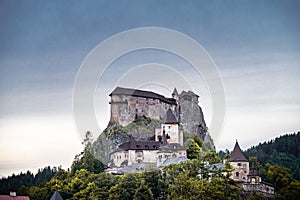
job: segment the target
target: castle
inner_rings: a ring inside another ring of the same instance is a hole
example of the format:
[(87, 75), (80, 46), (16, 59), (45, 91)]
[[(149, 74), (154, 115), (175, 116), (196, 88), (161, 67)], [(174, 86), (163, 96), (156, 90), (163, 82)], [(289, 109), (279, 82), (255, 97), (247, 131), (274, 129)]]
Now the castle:
[(111, 97), (110, 103), (111, 111), (110, 123), (119, 125), (126, 126), (136, 119), (143, 117), (147, 117), (163, 121), (158, 128), (157, 126), (153, 132), (154, 136), (153, 140), (149, 141), (134, 140), (124, 141), (119, 144), (110, 154), (108, 165), (112, 168), (121, 168), (134, 165), (141, 163), (145, 163), (154, 165), (157, 167), (162, 166), (166, 161), (171, 162), (170, 159), (180, 158), (181, 159), (186, 159), (186, 151), (183, 145), (183, 129), (189, 133), (197, 133), (204, 141), (206, 134), (206, 123), (205, 123), (201, 107), (198, 105), (199, 101), (199, 96), (190, 91), (183, 91), (179, 94), (176, 88), (174, 90), (172, 94), (172, 98), (168, 98), (162, 95), (150, 91), (138, 90), (135, 89), (116, 87), (109, 96)]
[(183, 91), (179, 94), (175, 88), (172, 94), (172, 98), (168, 98), (162, 95), (149, 91), (126, 88), (116, 87), (113, 91), (109, 96), (111, 97), (110, 104), (111, 109), (111, 114), (110, 121), (118, 123), (120, 125), (125, 126), (132, 122), (136, 118), (140, 116), (145, 116), (149, 117), (153, 119), (158, 119), (163, 120), (168, 110), (171, 109), (179, 123), (183, 126), (184, 130), (190, 133), (196, 133), (204, 140), (206, 131), (207, 129), (202, 110), (198, 104), (199, 100), (197, 99), (200, 97), (191, 91)]

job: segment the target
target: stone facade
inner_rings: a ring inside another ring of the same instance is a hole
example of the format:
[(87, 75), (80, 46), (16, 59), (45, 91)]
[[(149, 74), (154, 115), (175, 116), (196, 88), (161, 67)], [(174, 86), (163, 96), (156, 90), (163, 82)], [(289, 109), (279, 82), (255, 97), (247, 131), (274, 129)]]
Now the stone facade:
[(132, 122), (136, 117), (141, 116), (146, 116), (154, 119), (158, 119), (162, 120), (166, 113), (168, 109), (171, 109), (174, 113), (180, 124), (182, 124), (184, 130), (190, 133), (196, 133), (200, 135), (203, 140), (207, 129), (202, 110), (198, 104), (199, 100), (197, 99), (200, 97), (191, 91), (182, 91), (179, 95), (175, 87), (172, 98), (163, 97), (165, 96), (150, 91), (136, 90), (134, 89), (117, 87), (109, 96), (111, 97), (110, 103), (111, 107), (111, 121), (116, 122), (121, 125), (125, 126)]
[(163, 119), (167, 111), (170, 107), (173, 111), (176, 105), (176, 101), (171, 98), (167, 98), (161, 95), (148, 91), (137, 90), (133, 89), (123, 88), (118, 87), (110, 94), (111, 100), (110, 102), (111, 106), (111, 120), (119, 123), (120, 125), (125, 126), (132, 122), (136, 117), (141, 116), (146, 116), (155, 119)]

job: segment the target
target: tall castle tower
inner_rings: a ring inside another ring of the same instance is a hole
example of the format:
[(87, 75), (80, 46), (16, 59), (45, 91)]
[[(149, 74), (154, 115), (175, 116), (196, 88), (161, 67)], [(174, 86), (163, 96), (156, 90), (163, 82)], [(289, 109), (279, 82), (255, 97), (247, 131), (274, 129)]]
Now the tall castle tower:
[(246, 182), (249, 174), (249, 162), (245, 156), (244, 155), (237, 141), (236, 142), (234, 148), (228, 160), (228, 161), (234, 168), (234, 170), (232, 172), (232, 179), (238, 182)]

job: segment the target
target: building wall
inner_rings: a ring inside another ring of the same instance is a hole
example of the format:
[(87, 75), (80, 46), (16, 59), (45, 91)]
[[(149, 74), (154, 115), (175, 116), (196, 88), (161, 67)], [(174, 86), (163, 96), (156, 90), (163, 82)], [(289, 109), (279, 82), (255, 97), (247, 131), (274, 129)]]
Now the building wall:
[(186, 156), (186, 151), (184, 150), (179, 150), (171, 152), (158, 152), (158, 150), (129, 150), (127, 151), (123, 151), (115, 152), (111, 154), (111, 158), (112, 162), (116, 167), (120, 167), (126, 163), (126, 165), (130, 165), (141, 162), (152, 163), (158, 162), (156, 163), (159, 167), (166, 159), (170, 158)]
[(247, 181), (247, 177), (249, 173), (249, 162), (230, 162), (230, 163), (234, 168), (233, 172), (232, 170), (232, 174), (231, 178), (236, 181), (242, 181), (246, 182)]
[(119, 167), (126, 163), (128, 159), (128, 152), (126, 151), (117, 151), (119, 152), (115, 152), (111, 154), (111, 159), (115, 166)]
[(274, 197), (275, 195), (275, 191), (274, 187), (263, 183), (258, 183), (254, 184), (250, 183), (244, 183), (242, 186), (245, 191), (248, 192), (255, 192), (262, 195), (269, 197)]
[(163, 119), (164, 115), (165, 115), (167, 110), (170, 108), (173, 110), (175, 109), (175, 105), (168, 104), (157, 99), (130, 96), (126, 95), (113, 95), (112, 94), (110, 103), (111, 105), (111, 119), (119, 123), (120, 125), (125, 126), (132, 122), (135, 118), (137, 116), (142, 116), (144, 115), (154, 119)]
[(179, 130), (179, 128), (178, 124), (161, 124), (161, 128), (159, 128), (155, 129), (155, 140), (158, 141), (158, 137), (160, 136), (161, 138), (163, 134), (163, 131), (161, 130), (165, 130), (165, 134), (171, 136), (169, 137), (171, 138), (167, 139), (167, 143), (178, 143), (183, 146), (183, 130)]
[(168, 152), (158, 152), (157, 157), (157, 166), (161, 166), (159, 165), (163, 164), (163, 162), (169, 158), (179, 157), (183, 157), (184, 155), (186, 158), (186, 150), (178, 150), (180, 151)]

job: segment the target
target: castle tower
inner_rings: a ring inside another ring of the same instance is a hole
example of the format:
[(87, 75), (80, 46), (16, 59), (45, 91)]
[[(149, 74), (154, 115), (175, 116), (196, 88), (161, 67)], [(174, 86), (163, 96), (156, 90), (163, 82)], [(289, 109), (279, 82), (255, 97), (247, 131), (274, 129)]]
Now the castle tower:
[(164, 123), (161, 124), (161, 128), (159, 132), (156, 132), (156, 140), (159, 140), (157, 139), (163, 136), (160, 134), (164, 133), (165, 134), (167, 139), (167, 143), (178, 143), (181, 145), (183, 145), (183, 133), (182, 129), (179, 129), (179, 123), (175, 116), (170, 108), (169, 108), (166, 113), (165, 120), (164, 118)]
[(236, 142), (234, 148), (228, 160), (230, 163), (234, 168), (234, 170), (232, 172), (232, 179), (238, 182), (245, 182), (247, 181), (247, 177), (249, 174), (249, 162), (242, 152), (242, 151), (237, 141)]
[(178, 99), (178, 94), (179, 96), (177, 89), (175, 87), (172, 94), (172, 98), (176, 99), (177, 101)]

